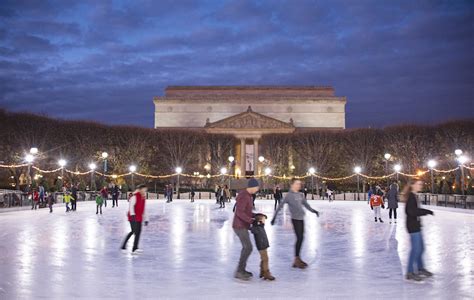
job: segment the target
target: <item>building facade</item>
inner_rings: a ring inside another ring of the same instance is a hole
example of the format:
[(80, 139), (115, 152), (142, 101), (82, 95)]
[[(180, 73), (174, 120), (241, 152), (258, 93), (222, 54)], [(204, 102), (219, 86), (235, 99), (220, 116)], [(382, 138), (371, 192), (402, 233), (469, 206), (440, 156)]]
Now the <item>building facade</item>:
[(237, 173), (249, 175), (255, 174), (259, 156), (259, 139), (265, 134), (289, 134), (298, 130), (335, 129), (345, 129), (345, 110), (346, 98), (336, 96), (333, 87), (297, 86), (168, 86), (165, 91), (165, 96), (154, 97), (155, 111), (155, 128), (168, 128), (200, 130), (216, 134), (233, 134), (240, 143), (236, 146), (236, 154)]

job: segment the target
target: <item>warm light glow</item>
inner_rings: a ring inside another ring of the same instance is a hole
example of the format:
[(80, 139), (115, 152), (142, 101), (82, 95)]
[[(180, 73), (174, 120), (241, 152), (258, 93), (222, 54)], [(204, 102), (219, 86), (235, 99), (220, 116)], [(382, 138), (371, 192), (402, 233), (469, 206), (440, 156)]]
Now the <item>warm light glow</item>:
[(469, 159), (465, 156), (460, 156), (458, 157), (458, 161), (461, 165), (462, 164), (466, 163)]
[(113, 174), (112, 177), (113, 178), (115, 179), (118, 178), (118, 175)]
[(32, 147), (29, 152), (31, 153), (29, 154), (36, 155), (38, 152), (38, 148), (34, 147)]
[(462, 155), (463, 151), (460, 149), (456, 149), (454, 153), (455, 153), (456, 156), (458, 156)]
[(234, 156), (229, 156), (228, 158), (229, 162), (233, 163), (232, 162), (236, 159), (235, 158)]
[(62, 159), (61, 158), (58, 162), (58, 165), (62, 168), (66, 166), (67, 162), (66, 160)]
[(101, 156), (102, 156), (103, 159), (106, 159), (108, 157), (108, 153), (106, 152), (102, 152)]
[(131, 165), (129, 168), (129, 171), (133, 173), (136, 172), (137, 168), (135, 165)]
[(436, 167), (437, 163), (435, 160), (429, 160), (428, 163), (428, 167), (432, 169), (435, 167)]
[(258, 158), (259, 162), (262, 162), (260, 163), (264, 162), (265, 158), (263, 156), (259, 156)]
[(358, 174), (360, 174), (362, 170), (363, 169), (359, 166), (357, 166), (354, 168), (354, 172)]
[(396, 172), (400, 172), (402, 168), (403, 167), (399, 164), (395, 164), (397, 165), (394, 165), (394, 169)]
[(269, 168), (265, 168), (264, 173), (265, 171), (265, 175), (267, 175), (267, 176), (271, 174), (272, 170)]
[(91, 170), (95, 170), (97, 167), (95, 163), (90, 163), (89, 166), (90, 171)]
[(237, 168), (236, 171), (237, 176), (240, 176), (241, 174), (241, 169), (239, 168)]
[(181, 174), (182, 172), (182, 168), (181, 167), (177, 167), (175, 170), (175, 171), (177, 174)]
[(208, 174), (206, 176), (208, 179), (212, 177), (210, 176), (212, 175)]
[(205, 170), (209, 172), (211, 168), (211, 166), (208, 162), (204, 167)]
[(227, 168), (223, 167), (222, 169), (221, 167), (220, 173), (223, 175), (227, 174)]
[(290, 168), (291, 170), (295, 170), (293, 169), (297, 168), (293, 165), (291, 165)]
[(27, 154), (25, 157), (25, 161), (28, 163), (32, 163), (34, 159), (34, 156), (31, 154)]
[(314, 175), (316, 171), (314, 167), (310, 167), (308, 171), (311, 175)]
[(391, 158), (391, 154), (387, 153), (385, 153), (384, 156), (385, 159), (388, 160)]
[(418, 169), (417, 174), (419, 176), (421, 176), (425, 173), (423, 171), (419, 170)]
[(442, 176), (442, 179), (445, 180), (447, 178), (444, 176)]

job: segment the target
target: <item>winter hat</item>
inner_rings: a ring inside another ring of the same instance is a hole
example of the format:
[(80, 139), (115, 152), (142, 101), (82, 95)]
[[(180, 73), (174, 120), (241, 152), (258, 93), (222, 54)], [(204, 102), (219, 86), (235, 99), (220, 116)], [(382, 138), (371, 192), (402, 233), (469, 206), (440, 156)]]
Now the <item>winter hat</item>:
[(248, 181), (247, 187), (249, 188), (258, 187), (259, 185), (259, 184), (258, 180), (254, 178), (250, 178)]

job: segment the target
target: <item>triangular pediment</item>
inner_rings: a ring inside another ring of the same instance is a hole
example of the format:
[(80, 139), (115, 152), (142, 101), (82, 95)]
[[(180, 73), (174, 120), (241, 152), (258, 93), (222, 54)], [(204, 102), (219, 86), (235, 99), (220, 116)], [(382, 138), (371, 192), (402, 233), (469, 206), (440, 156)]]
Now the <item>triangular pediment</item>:
[(228, 129), (289, 129), (293, 129), (295, 128), (293, 124), (284, 122), (264, 115), (256, 112), (252, 111), (250, 105), (247, 111), (224, 119), (211, 123), (206, 123), (205, 128)]

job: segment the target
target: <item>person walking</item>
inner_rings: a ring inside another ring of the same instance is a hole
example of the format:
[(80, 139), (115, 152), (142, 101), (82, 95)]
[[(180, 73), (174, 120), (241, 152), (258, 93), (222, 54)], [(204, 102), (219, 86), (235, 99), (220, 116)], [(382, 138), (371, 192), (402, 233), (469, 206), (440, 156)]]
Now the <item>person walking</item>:
[(290, 191), (286, 195), (283, 200), (278, 207), (271, 222), (271, 226), (275, 224), (275, 220), (279, 212), (285, 204), (288, 204), (294, 230), (296, 236), (295, 253), (295, 257), (293, 265), (294, 268), (299, 268), (304, 269), (309, 265), (300, 258), (300, 252), (304, 237), (304, 222), (305, 212), (303, 208), (304, 207), (311, 212), (315, 214), (319, 217), (319, 212), (311, 207), (308, 203), (301, 190), (302, 183), (300, 179), (293, 178), (291, 181)]
[(113, 207), (117, 206), (118, 208), (118, 200), (120, 192), (119, 188), (117, 184), (114, 184), (112, 188), (112, 195)]
[(276, 210), (278, 205), (280, 205), (281, 200), (283, 197), (283, 195), (281, 190), (279, 186), (276, 186), (274, 193), (274, 199), (275, 203), (274, 206), (274, 210)]
[(122, 245), (122, 250), (126, 250), (127, 243), (131, 236), (135, 234), (134, 245), (133, 243), (132, 253), (137, 253), (142, 227), (142, 222), (146, 227), (148, 224), (148, 218), (145, 207), (147, 187), (143, 184), (137, 185), (137, 187), (132, 197), (130, 198), (128, 211), (127, 216), (130, 223), (131, 231), (127, 235)]
[(398, 184), (394, 181), (390, 186), (390, 187), (387, 194), (388, 203), (389, 215), (389, 222), (391, 225), (392, 221), (392, 213), (393, 211), (394, 221), (395, 225), (397, 222), (397, 211), (399, 199), (399, 189)]
[(254, 220), (252, 209), (253, 208), (252, 201), (252, 196), (259, 191), (259, 182), (254, 178), (250, 178), (247, 183), (247, 188), (239, 192), (236, 198), (235, 211), (232, 228), (242, 244), (242, 248), (236, 272), (235, 271), (234, 277), (241, 280), (248, 280), (254, 275), (246, 270), (247, 261), (252, 251), (252, 244), (250, 240), (249, 229)]
[[(420, 217), (427, 215), (434, 215), (433, 211), (421, 208), (419, 206), (416, 194), (420, 192), (423, 188), (423, 183), (420, 179), (414, 182), (409, 182), (405, 188), (403, 195), (406, 202), (405, 210), (406, 216), (406, 225), (408, 233), (410, 234), (411, 248), (409, 256), (408, 267), (406, 277), (407, 280), (420, 281), (425, 277), (430, 277), (434, 275), (425, 269), (422, 257), (424, 250), (424, 243), (421, 231), (421, 227)], [(415, 273), (415, 266), (417, 271)]]

